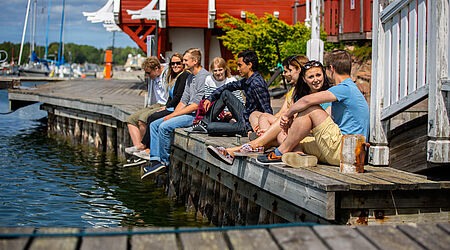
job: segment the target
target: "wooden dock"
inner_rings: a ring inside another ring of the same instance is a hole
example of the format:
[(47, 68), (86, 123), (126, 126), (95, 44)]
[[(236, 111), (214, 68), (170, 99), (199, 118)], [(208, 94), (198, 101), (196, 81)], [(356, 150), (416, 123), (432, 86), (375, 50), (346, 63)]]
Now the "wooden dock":
[[(450, 244), (450, 223), (436, 223), (434, 224), (406, 224), (394, 226), (383, 225), (379, 226), (360, 226), (356, 227), (338, 226), (285, 226), (279, 225), (249, 229), (241, 228), (228, 228), (224, 229), (210, 228), (197, 229), (189, 228), (176, 229), (164, 228), (115, 228), (105, 229), (45, 228), (38, 229), (30, 228), (0, 228), (0, 249), (10, 250), (63, 249), (97, 250), (102, 249), (114, 250), (161, 249), (193, 249), (197, 250), (208, 249), (243, 249), (247, 250), (254, 249), (260, 250), (267, 249), (312, 249), (316, 250), (327, 249), (345, 250), (358, 249), (447, 249)], [(27, 236), (10, 238), (4, 237), (9, 234), (22, 234)], [(48, 237), (49, 234), (59, 234), (59, 237)]]
[[(340, 224), (357, 225), (438, 222), (450, 222), (450, 182), (428, 180), (426, 176), (414, 174), (386, 167), (377, 167), (367, 166), (364, 174), (341, 174), (337, 167), (322, 165), (312, 168), (293, 169), (282, 164), (266, 166), (259, 165), (254, 157), (236, 158), (233, 165), (227, 165), (210, 155), (205, 148), (209, 145), (234, 146), (247, 142), (248, 138), (226, 137), (213, 137), (195, 134), (188, 135), (181, 129), (177, 129), (174, 134), (171, 161), (171, 165), (166, 172), (154, 177), (155, 182), (166, 188), (169, 197), (183, 201), (188, 211), (195, 213), (198, 220), (207, 221), (213, 225), (222, 226), (247, 225), (292, 222), (311, 222), (325, 224)], [(30, 103), (43, 102), (41, 108), (48, 111), (48, 132), (68, 139), (75, 143), (90, 145), (100, 151), (116, 153), (120, 157), (124, 157), (123, 148), (131, 145), (127, 128), (124, 122), (127, 116), (142, 107), (145, 98), (141, 94), (145, 84), (134, 81), (93, 80), (55, 82), (39, 86), (35, 89), (23, 90), (16, 89), (9, 92), (11, 107), (19, 107)]]

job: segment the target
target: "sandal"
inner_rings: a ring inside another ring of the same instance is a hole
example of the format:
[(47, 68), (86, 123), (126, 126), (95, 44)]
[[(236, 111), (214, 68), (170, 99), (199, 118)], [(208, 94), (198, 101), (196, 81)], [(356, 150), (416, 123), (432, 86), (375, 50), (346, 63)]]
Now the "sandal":
[(224, 147), (215, 147), (211, 145), (210, 144), (207, 148), (207, 149), (209, 152), (210, 153), (218, 159), (221, 160), (230, 165), (232, 165), (234, 160), (234, 156), (228, 153)]
[(264, 147), (262, 146), (256, 148), (252, 148), (251, 144), (249, 143), (242, 145), (239, 151), (234, 153), (235, 156), (252, 156), (262, 154), (264, 151)]

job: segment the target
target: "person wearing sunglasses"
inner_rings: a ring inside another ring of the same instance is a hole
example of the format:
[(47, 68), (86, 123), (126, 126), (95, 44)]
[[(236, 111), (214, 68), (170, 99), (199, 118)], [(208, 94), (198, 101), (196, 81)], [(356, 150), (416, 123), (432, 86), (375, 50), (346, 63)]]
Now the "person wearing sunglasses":
[[(185, 88), (186, 80), (190, 73), (184, 70), (184, 65), (182, 61), (183, 56), (179, 53), (175, 53), (170, 57), (169, 67), (165, 75), (164, 79), (166, 83), (166, 92), (168, 93), (168, 97), (167, 101), (165, 105), (159, 109), (159, 111), (152, 114), (147, 118), (146, 123), (147, 125), (158, 119), (168, 115), (172, 113), (180, 101)], [(149, 160), (150, 156), (150, 134), (149, 127), (147, 126), (146, 127), (145, 133), (141, 140), (141, 144), (137, 148), (144, 148), (143, 150), (132, 153), (136, 156), (140, 158), (145, 160)], [(142, 161), (136, 160), (135, 161), (141, 162)]]
[[(324, 59), (327, 77), (334, 86), (325, 91), (322, 91), (301, 97), (281, 116), (280, 125), (287, 134), (285, 139), (278, 148), (264, 155), (258, 156), (257, 160), (262, 164), (284, 163), (292, 167), (313, 166), (319, 161), (325, 163), (338, 166), (340, 162), (340, 155), (343, 135), (363, 135), (367, 140), (369, 129), (369, 110), (367, 102), (355, 83), (350, 78), (352, 63), (351, 55), (345, 50), (335, 50), (325, 54)], [(332, 102), (331, 116), (327, 114), (319, 104)], [(308, 65), (304, 65), (304, 69), (316, 67), (319, 63), (313, 62)], [(311, 82), (311, 88), (317, 88), (317, 79)], [(304, 141), (312, 130), (311, 140)], [(312, 79), (318, 78), (313, 73)]]
[[(321, 91), (327, 90), (331, 85), (325, 74), (325, 68), (319, 62), (313, 61), (307, 62), (307, 58), (303, 56), (296, 56), (291, 58), (289, 67), (293, 69), (298, 66), (299, 70), (292, 70), (290, 71), (299, 74), (292, 77), (296, 82), (295, 86), (287, 94), (285, 102), (280, 112), (276, 114), (280, 116), (291, 107), (294, 102), (304, 96)], [(227, 148), (226, 151), (234, 156), (244, 156), (257, 155), (263, 153), (264, 149), (281, 145), (279, 144), (287, 135), (280, 126), (280, 118), (277, 116), (275, 122), (271, 124), (268, 130), (255, 140), (250, 141), (250, 142), (239, 147)], [(329, 113), (331, 110), (329, 102), (321, 105), (321, 107)], [(311, 65), (316, 65), (312, 67)]]
[(170, 157), (171, 135), (176, 128), (185, 128), (191, 126), (195, 117), (195, 113), (204, 94), (205, 79), (210, 74), (201, 65), (202, 51), (196, 47), (186, 50), (183, 56), (183, 63), (186, 69), (191, 72), (187, 79), (185, 88), (181, 98), (174, 111), (168, 115), (154, 121), (149, 125), (150, 131), (150, 158), (151, 160), (148, 166), (144, 168), (144, 174), (140, 177), (142, 179), (163, 169), (170, 164)]

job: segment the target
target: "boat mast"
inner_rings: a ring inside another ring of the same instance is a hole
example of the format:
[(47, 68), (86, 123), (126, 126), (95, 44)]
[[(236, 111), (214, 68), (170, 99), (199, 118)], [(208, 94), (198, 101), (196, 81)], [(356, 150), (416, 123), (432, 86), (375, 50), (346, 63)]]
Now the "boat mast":
[(62, 54), (61, 56), (62, 44), (63, 34), (64, 18), (65, 2), (65, 0), (63, 0), (62, 14), (61, 21), (61, 26), (60, 39), (58, 55), (58, 65), (61, 65), (62, 63), (63, 58), (64, 58)]
[(50, 16), (51, 4), (51, 0), (49, 0), (48, 13), (47, 27), (46, 36), (45, 51), (45, 55), (44, 57), (47, 61), (48, 57), (47, 59), (48, 47), (48, 34), (49, 30)]
[(37, 4), (37, 0), (34, 0), (33, 15), (33, 24), (32, 28), (33, 28), (31, 44), (30, 53), (30, 57), (31, 59), (31, 54), (34, 50), (35, 52), (35, 40), (36, 24), (36, 14)]
[(21, 59), (23, 50), (23, 46), (26, 30), (28, 19), (29, 12), (30, 8), (30, 4), (31, 0), (28, 0), (26, 15), (24, 25), (22, 37), (21, 45), (20, 49), (18, 65), (22, 64), (21, 63)]

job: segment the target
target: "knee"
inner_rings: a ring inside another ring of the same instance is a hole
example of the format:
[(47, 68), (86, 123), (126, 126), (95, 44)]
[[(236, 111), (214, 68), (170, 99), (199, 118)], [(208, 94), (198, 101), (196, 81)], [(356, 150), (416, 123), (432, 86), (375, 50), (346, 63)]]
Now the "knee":
[(162, 134), (167, 134), (171, 132), (170, 124), (166, 122), (164, 122), (160, 125), (159, 129), (159, 133)]

